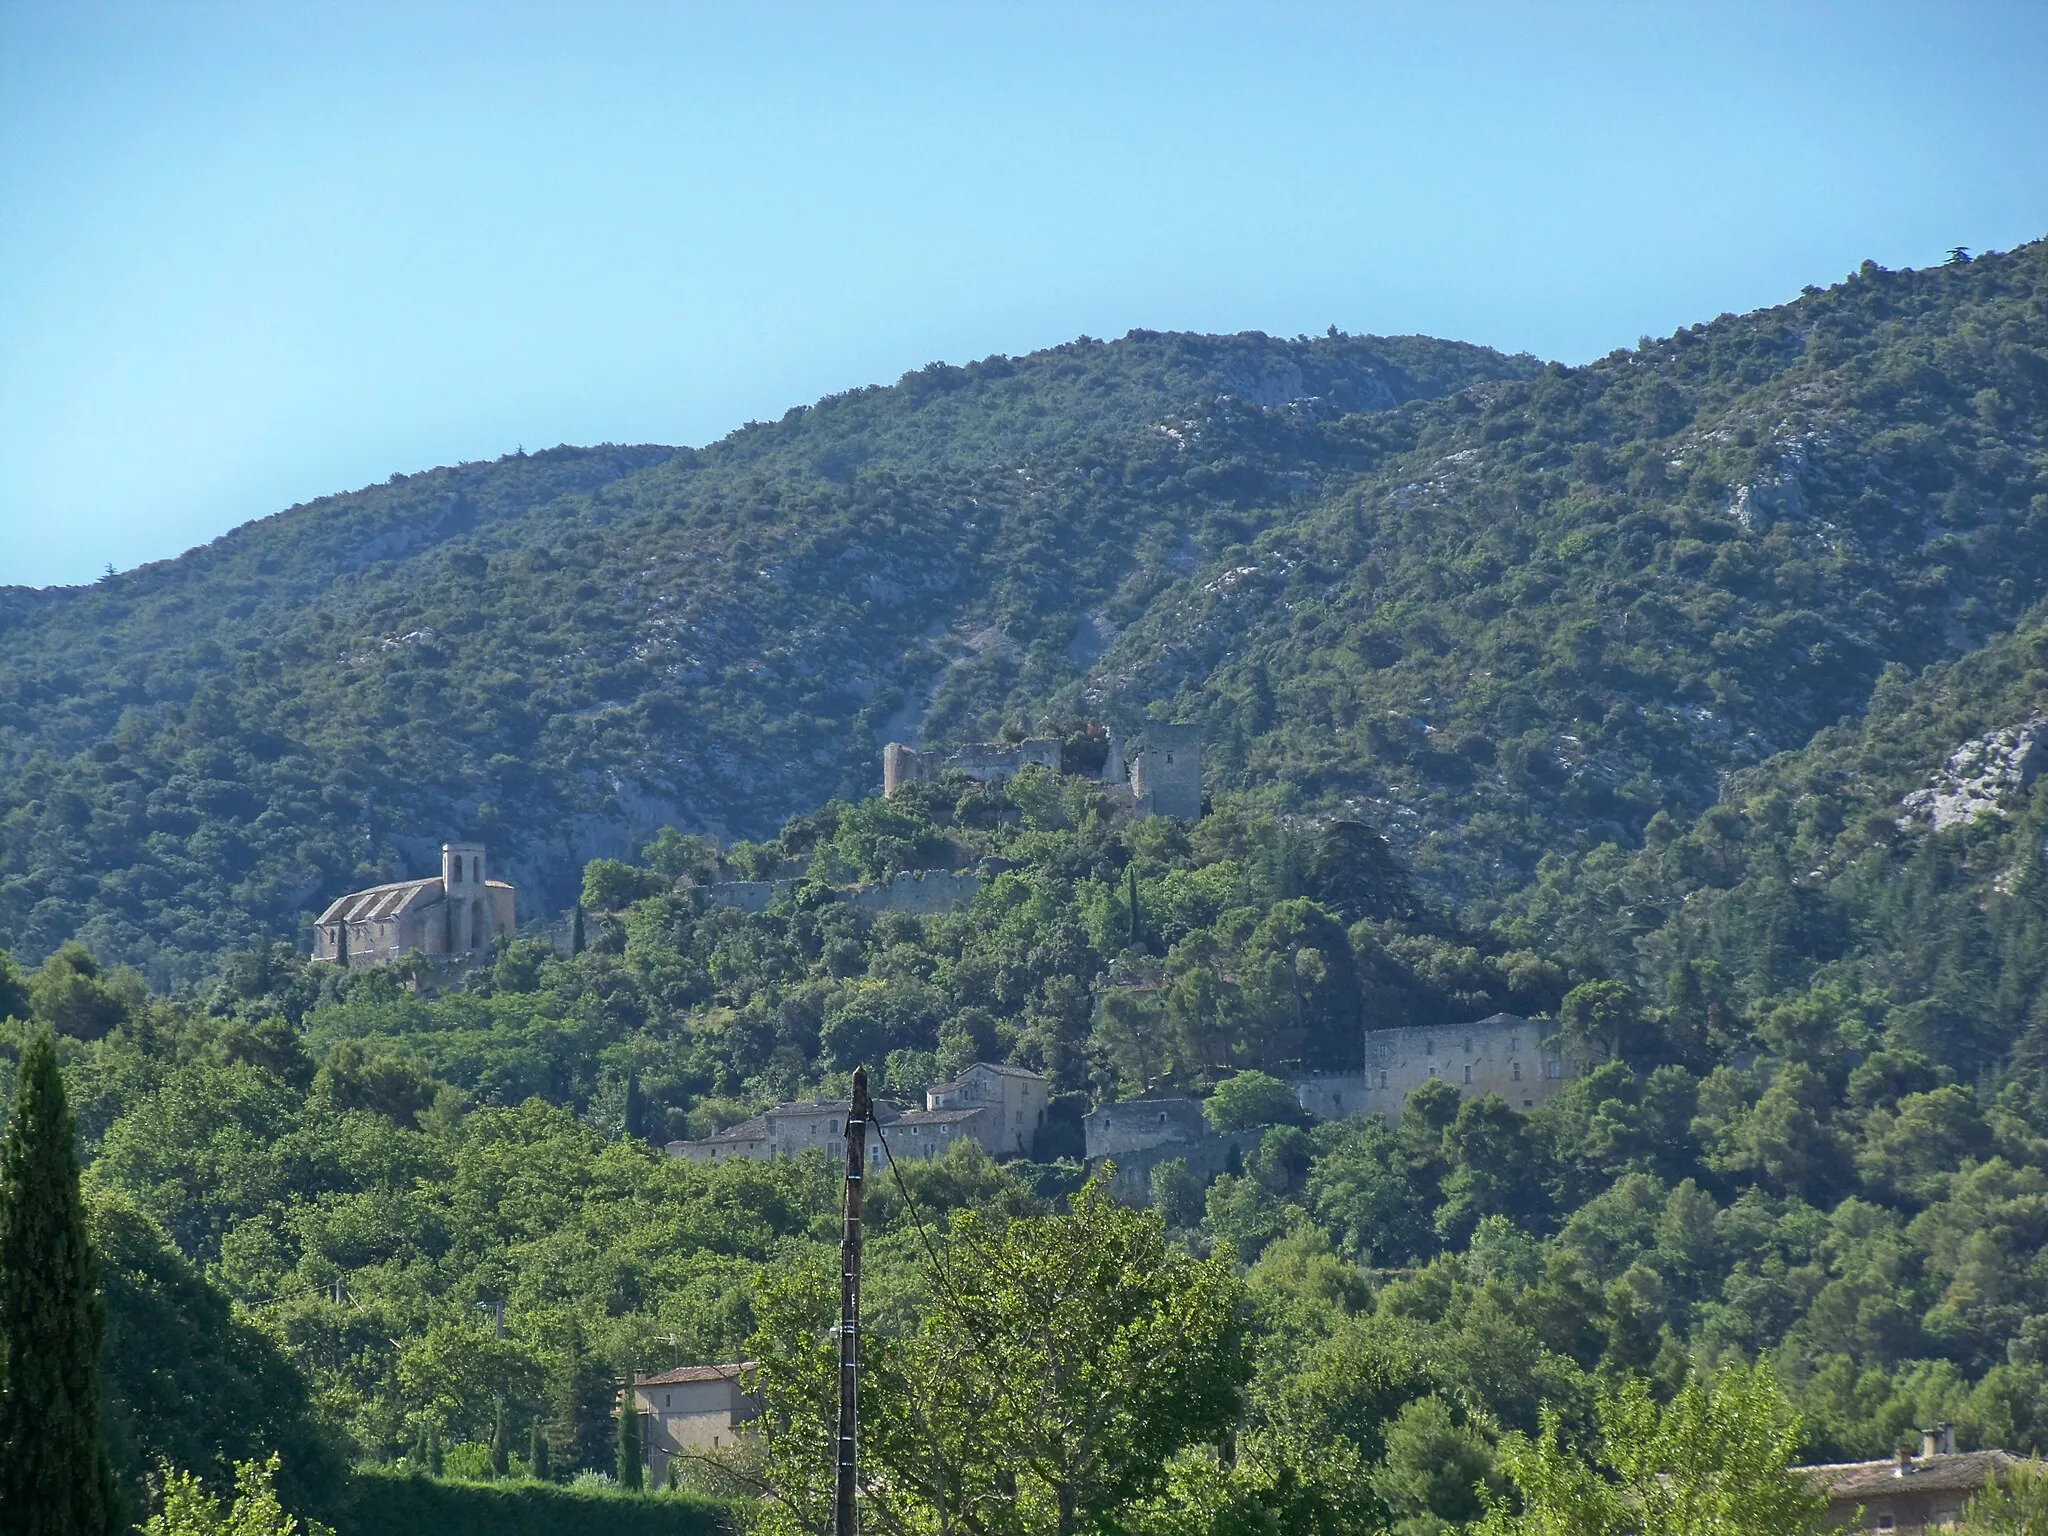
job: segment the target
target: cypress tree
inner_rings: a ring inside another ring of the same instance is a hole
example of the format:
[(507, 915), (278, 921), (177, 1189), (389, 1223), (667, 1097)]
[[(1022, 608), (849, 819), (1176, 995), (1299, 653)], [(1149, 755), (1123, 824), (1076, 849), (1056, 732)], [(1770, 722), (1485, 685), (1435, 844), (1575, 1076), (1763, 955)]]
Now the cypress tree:
[(571, 933), (571, 956), (583, 954), (585, 947), (585, 929), (584, 908), (579, 900), (573, 910)]
[(538, 1481), (551, 1481), (550, 1448), (544, 1425), (537, 1417), (530, 1426), (528, 1461), (530, 1477)]
[(33, 1039), (22, 1059), (16, 1103), (0, 1158), (0, 1346), (5, 1352), (5, 1387), (0, 1392), (0, 1526), (15, 1536), (111, 1536), (127, 1526), (100, 1425), (99, 1355), (105, 1330), (105, 1308), (97, 1288), (97, 1260), (86, 1230), (71, 1114), (66, 1101), (53, 1038), (46, 1030)]
[(427, 1465), (429, 1474), (437, 1478), (444, 1474), (445, 1464), (440, 1425), (436, 1422), (429, 1425), (427, 1444)]
[(502, 1396), (497, 1401), (492, 1440), (490, 1445), (489, 1460), (491, 1475), (495, 1478), (505, 1478), (509, 1469), (509, 1431), (504, 1400)]
[(620, 1397), (617, 1440), (617, 1471), (619, 1487), (636, 1492), (641, 1491), (644, 1485), (644, 1472), (641, 1453), (639, 1415), (635, 1407), (630, 1373)]

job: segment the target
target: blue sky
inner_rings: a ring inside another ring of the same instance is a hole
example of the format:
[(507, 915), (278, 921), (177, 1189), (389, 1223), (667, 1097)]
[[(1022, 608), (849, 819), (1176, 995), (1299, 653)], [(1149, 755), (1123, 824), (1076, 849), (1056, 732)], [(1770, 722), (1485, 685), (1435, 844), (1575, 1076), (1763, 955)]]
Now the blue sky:
[(1429, 332), (1576, 362), (1713, 314), (1773, 302), (1871, 259), (1893, 266), (1934, 263), (1950, 245), (2002, 249), (2048, 232), (2048, 5), (777, 6), (53, 4), (14, 0), (0, 9), (0, 584), (77, 582), (172, 554), (287, 505), (405, 471), (568, 441), (702, 442), (803, 401), (915, 368), (1131, 329)]

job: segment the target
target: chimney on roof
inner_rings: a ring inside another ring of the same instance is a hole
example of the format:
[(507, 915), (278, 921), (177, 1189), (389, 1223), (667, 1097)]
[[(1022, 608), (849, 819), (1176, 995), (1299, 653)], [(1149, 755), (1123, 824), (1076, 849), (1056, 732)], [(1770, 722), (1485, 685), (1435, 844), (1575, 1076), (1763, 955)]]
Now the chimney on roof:
[(1896, 1447), (1895, 1456), (1894, 1476), (1900, 1478), (1908, 1477), (1913, 1471), (1909, 1445), (1901, 1444)]
[(1954, 1454), (1953, 1425), (1948, 1423), (1941, 1423), (1922, 1431), (1922, 1457)]

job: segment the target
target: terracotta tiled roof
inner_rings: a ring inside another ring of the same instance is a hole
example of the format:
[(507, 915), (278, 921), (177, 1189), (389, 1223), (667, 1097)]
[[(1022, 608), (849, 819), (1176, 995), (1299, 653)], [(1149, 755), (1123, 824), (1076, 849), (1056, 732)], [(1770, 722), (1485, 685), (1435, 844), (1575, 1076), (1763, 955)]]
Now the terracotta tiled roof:
[(717, 1130), (699, 1144), (721, 1144), (765, 1140), (767, 1133), (764, 1117), (757, 1117)]
[(956, 1091), (964, 1087), (968, 1076), (976, 1070), (992, 1073), (1000, 1076), (1045, 1081), (1044, 1075), (1030, 1069), (1012, 1065), (977, 1062), (953, 1079), (932, 1086), (928, 1091), (934, 1093), (943, 1093)]
[(1792, 1469), (1832, 1499), (1863, 1498), (1912, 1492), (1974, 1492), (1982, 1490), (1994, 1473), (2001, 1476), (2023, 1460), (2001, 1449), (1908, 1458), (1903, 1476), (1897, 1458), (1864, 1462), (1814, 1465)]
[(969, 1107), (950, 1109), (909, 1111), (886, 1123), (889, 1128), (931, 1126), (960, 1123), (985, 1113), (988, 1106), (975, 1105)]
[(635, 1385), (641, 1387), (715, 1381), (736, 1379), (751, 1361), (722, 1364), (680, 1366), (662, 1372), (644, 1375), (635, 1374)]

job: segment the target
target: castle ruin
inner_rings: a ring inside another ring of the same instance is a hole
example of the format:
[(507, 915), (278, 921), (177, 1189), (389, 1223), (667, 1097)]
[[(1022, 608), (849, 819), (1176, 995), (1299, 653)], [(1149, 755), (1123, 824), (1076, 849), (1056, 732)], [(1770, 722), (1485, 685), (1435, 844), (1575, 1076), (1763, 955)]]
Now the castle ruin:
[[(1113, 739), (1100, 773), (1091, 777), (1138, 816), (1168, 815), (1196, 821), (1202, 813), (1201, 727), (1195, 724), (1146, 724), (1138, 748), (1127, 758)], [(892, 796), (906, 783), (933, 783), (950, 773), (979, 782), (1002, 783), (1027, 766), (1037, 766), (1056, 774), (1062, 772), (1062, 751), (1059, 739), (1039, 736), (1012, 744), (988, 743), (920, 750), (899, 742), (887, 743), (882, 755), (884, 797)]]

